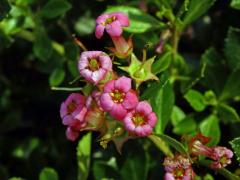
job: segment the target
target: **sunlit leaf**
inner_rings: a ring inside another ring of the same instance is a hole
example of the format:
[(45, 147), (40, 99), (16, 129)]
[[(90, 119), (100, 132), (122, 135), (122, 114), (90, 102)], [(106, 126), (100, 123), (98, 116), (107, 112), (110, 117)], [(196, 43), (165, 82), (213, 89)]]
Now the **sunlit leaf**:
[(59, 179), (58, 176), (57, 172), (53, 169), (48, 167), (44, 168), (40, 173), (39, 176), (39, 180), (57, 180)]

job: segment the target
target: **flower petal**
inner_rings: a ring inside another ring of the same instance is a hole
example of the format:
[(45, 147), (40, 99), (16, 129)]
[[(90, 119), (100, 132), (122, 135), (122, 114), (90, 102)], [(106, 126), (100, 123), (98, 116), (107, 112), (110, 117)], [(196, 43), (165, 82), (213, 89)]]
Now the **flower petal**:
[(144, 114), (146, 116), (152, 112), (152, 109), (150, 105), (147, 101), (142, 101), (140, 102), (139, 102), (136, 108), (136, 112), (137, 111)]
[(88, 81), (93, 82), (92, 79), (92, 74), (93, 72), (88, 69), (82, 69), (84, 70), (80, 70), (80, 74)]
[(92, 80), (94, 83), (95, 84), (96, 84), (103, 79), (106, 73), (106, 70), (101, 68), (98, 70), (93, 72), (92, 75)]
[(101, 108), (106, 111), (110, 111), (112, 108), (114, 104), (114, 102), (112, 100), (111, 95), (110, 97), (109, 93), (105, 93), (101, 95), (100, 102)]
[(126, 94), (126, 95), (124, 100), (122, 104), (124, 107), (125, 108), (129, 110), (134, 108), (136, 107), (138, 103), (138, 99), (135, 93), (130, 91)]
[(95, 30), (95, 34), (96, 38), (100, 39), (103, 35), (104, 33), (105, 26), (104, 26), (100, 24), (96, 26)]
[(114, 12), (116, 13), (111, 13), (111, 15), (116, 17), (116, 21), (119, 21), (121, 25), (121, 26), (125, 26), (125, 27), (129, 26), (129, 19), (127, 15), (121, 12)]
[(119, 21), (113, 21), (113, 22), (105, 26), (107, 33), (111, 36), (115, 36), (113, 37), (117, 36), (120, 36), (122, 33), (122, 29), (121, 25)]
[(131, 89), (131, 79), (124, 76), (121, 77), (115, 81), (114, 85), (115, 87), (115, 89), (117, 89), (121, 91), (126, 93), (127, 92)]
[(123, 121), (124, 121), (124, 124), (127, 131), (133, 132), (136, 127), (135, 125), (132, 121), (132, 115), (133, 117), (132, 113), (128, 113), (125, 117)]
[(101, 55), (100, 57), (99, 55), (99, 60), (102, 68), (109, 71), (112, 70), (112, 62), (109, 56), (107, 55)]
[(127, 110), (123, 108), (124, 107), (120, 104), (114, 104), (110, 112), (110, 115), (114, 118), (118, 120), (123, 120), (123, 119), (126, 115), (127, 114)]
[(99, 16), (98, 17), (96, 20), (97, 25), (98, 24), (105, 23), (106, 19), (109, 18), (109, 14), (103, 14)]
[(153, 112), (149, 114), (147, 118), (147, 123), (152, 127), (154, 127), (156, 125), (157, 121), (157, 117), (155, 113)]
[(104, 93), (109, 93), (113, 91), (114, 89), (114, 84), (115, 80), (111, 80), (107, 82), (104, 87)]
[(74, 130), (70, 127), (68, 127), (66, 131), (67, 140), (68, 139), (72, 141), (75, 141), (78, 137), (79, 136), (79, 132)]
[(62, 123), (65, 125), (70, 126), (74, 126), (76, 124), (76, 120), (70, 115), (66, 115), (62, 120)]
[(61, 105), (60, 110), (60, 114), (61, 118), (64, 118), (64, 115), (65, 117), (68, 113), (66, 104), (63, 102)]

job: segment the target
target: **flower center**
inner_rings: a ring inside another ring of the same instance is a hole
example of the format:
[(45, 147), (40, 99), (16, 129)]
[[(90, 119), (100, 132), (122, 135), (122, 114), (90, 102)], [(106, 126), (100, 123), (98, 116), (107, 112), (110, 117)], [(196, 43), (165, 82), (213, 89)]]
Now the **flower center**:
[(73, 101), (67, 106), (67, 110), (70, 115), (77, 107), (77, 105), (75, 101)]
[(133, 116), (132, 120), (135, 125), (140, 126), (144, 124), (145, 122), (145, 118), (138, 113), (137, 113)]
[(224, 156), (220, 158), (220, 162), (222, 165), (226, 164), (226, 163), (228, 159), (226, 156)]
[(178, 168), (174, 170), (174, 174), (175, 178), (183, 177), (184, 173), (184, 169), (182, 168)]
[(99, 69), (99, 63), (97, 59), (93, 58), (89, 60), (89, 68), (91, 71), (95, 71)]
[(116, 103), (122, 103), (124, 99), (125, 95), (125, 93), (120, 92), (122, 91), (117, 90), (113, 90), (110, 94), (110, 96), (111, 96), (113, 101)]
[(110, 24), (116, 20), (116, 17), (114, 16), (109, 18), (108, 18), (105, 20), (106, 21), (101, 24), (105, 26), (109, 24)]

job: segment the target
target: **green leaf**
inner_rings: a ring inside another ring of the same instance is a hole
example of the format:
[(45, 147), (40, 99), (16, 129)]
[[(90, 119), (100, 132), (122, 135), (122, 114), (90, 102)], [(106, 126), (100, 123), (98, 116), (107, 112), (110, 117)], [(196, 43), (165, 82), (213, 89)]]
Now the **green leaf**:
[(39, 179), (40, 180), (57, 180), (59, 179), (58, 176), (57, 172), (53, 169), (48, 167), (46, 167), (40, 172)]
[(111, 166), (107, 163), (104, 161), (95, 161), (93, 165), (93, 173), (96, 180), (109, 179), (118, 179), (120, 176), (119, 172), (115, 168)]
[(197, 125), (194, 119), (190, 117), (187, 117), (180, 121), (177, 125), (174, 126), (173, 131), (176, 134), (181, 135), (188, 134), (195, 131), (197, 126)]
[[(158, 118), (157, 124), (156, 125), (154, 129), (154, 132), (158, 134), (163, 133), (166, 126), (170, 118), (174, 104), (174, 93), (172, 85), (170, 82), (165, 80), (168, 76), (164, 74), (163, 74), (161, 78), (159, 83), (154, 84), (153, 90), (151, 95), (149, 99), (152, 106), (153, 110), (156, 114)], [(162, 84), (163, 82), (164, 84), (164, 85)]]
[(209, 8), (213, 5), (216, 0), (200, 0), (202, 1), (196, 0), (191, 0), (189, 4), (187, 13), (186, 14), (183, 19), (183, 27), (185, 27), (190, 24), (196, 20), (201, 16), (207, 12)]
[(206, 69), (205, 67), (204, 77), (201, 82), (203, 83), (203, 85), (209, 89), (213, 90), (216, 95), (218, 96), (220, 95), (222, 91), (227, 78), (229, 72), (227, 71), (225, 63), (222, 58), (217, 52), (214, 48), (209, 48), (211, 49), (206, 50), (203, 55), (202, 54), (201, 61), (202, 63), (206, 63)]
[(229, 98), (234, 98), (235, 96), (239, 96), (240, 94), (240, 83), (239, 79), (240, 75), (240, 68), (236, 69), (235, 69), (230, 76), (229, 76), (225, 85), (222, 93), (220, 97), (220, 101), (221, 99), (222, 101)]
[(147, 31), (153, 30), (159, 28), (161, 28), (165, 25), (164, 24), (153, 17), (144, 12), (137, 8), (126, 6), (111, 6), (105, 11), (109, 13), (112, 12), (122, 12), (127, 14), (130, 20), (130, 26), (124, 29), (127, 31), (131, 33), (143, 33)]
[(181, 110), (178, 106), (174, 106), (172, 112), (171, 117), (171, 121), (173, 125), (174, 126), (175, 126), (183, 120), (186, 116), (182, 109)]
[(224, 52), (227, 59), (227, 62), (230, 68), (234, 69), (238, 67), (239, 67), (240, 63), (240, 56), (239, 52), (240, 46), (240, 29), (235, 28), (231, 27), (230, 27), (228, 31), (228, 34), (226, 40), (225, 38)]
[(56, 68), (51, 74), (49, 78), (49, 82), (50, 86), (57, 86), (62, 83), (65, 77), (65, 71), (61, 68)]
[(175, 139), (169, 136), (162, 134), (158, 134), (160, 135), (154, 134), (159, 137), (163, 140), (173, 148), (175, 149), (180, 153), (188, 155), (188, 153), (186, 149), (183, 145), (183, 144), (178, 141)]
[(209, 116), (201, 122), (200, 127), (199, 125), (200, 129), (200, 130), (203, 135), (211, 138), (209, 143), (208, 144), (209, 146), (213, 146), (217, 144), (220, 140), (221, 132), (220, 134), (219, 120), (217, 116), (215, 115), (211, 115)]
[(152, 70), (154, 74), (158, 74), (158, 73), (162, 72), (168, 68), (171, 62), (172, 56), (172, 52), (167, 52), (163, 55), (153, 63)]
[(78, 179), (85, 180), (88, 178), (89, 169), (90, 165), (91, 145), (91, 138), (92, 136), (91, 131), (84, 136), (82, 138), (79, 142), (77, 148), (77, 152), (78, 170)]
[(240, 162), (240, 137), (238, 137), (229, 142), (231, 146), (234, 151), (234, 153), (236, 156), (238, 161)]
[(228, 105), (223, 103), (222, 103), (218, 105), (217, 108), (218, 113), (220, 117), (220, 119), (221, 119), (226, 123), (233, 123), (240, 122), (240, 119), (238, 114), (235, 109)]
[[(148, 167), (146, 151), (143, 151), (141, 148), (137, 150), (134, 152), (129, 153), (120, 171), (122, 176), (122, 179), (125, 180), (130, 180), (128, 179), (135, 180), (145, 180), (147, 179)], [(129, 173), (130, 172), (132, 173)]]
[(230, 5), (232, 8), (240, 10), (240, 0), (232, 0)]
[(74, 26), (75, 31), (80, 35), (82, 36), (91, 34), (94, 31), (95, 27), (95, 20), (90, 15), (89, 10), (85, 15), (81, 16), (77, 21)]
[(46, 5), (41, 9), (40, 14), (42, 16), (48, 18), (54, 18), (60, 15), (62, 15), (67, 12), (67, 11), (71, 9), (71, 7), (72, 7), (70, 3), (64, 0), (51, 0), (49, 1), (48, 1)]
[(193, 109), (199, 112), (202, 111), (206, 108), (206, 105), (204, 101), (204, 96), (199, 92), (195, 90), (190, 89), (184, 96), (185, 100), (186, 99)]
[(49, 59), (52, 54), (53, 50), (52, 46), (51, 41), (48, 37), (46, 33), (40, 30), (36, 30), (35, 35), (36, 33), (36, 37), (33, 48), (34, 55), (41, 60), (45, 62)]
[(0, 21), (3, 20), (3, 19), (7, 14), (10, 10), (10, 6), (7, 0), (1, 0), (0, 3)]

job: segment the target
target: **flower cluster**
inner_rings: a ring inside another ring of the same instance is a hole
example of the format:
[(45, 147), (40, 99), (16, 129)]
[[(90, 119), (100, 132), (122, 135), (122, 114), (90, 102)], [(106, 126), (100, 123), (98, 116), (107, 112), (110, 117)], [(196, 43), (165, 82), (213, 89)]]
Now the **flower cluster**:
[(233, 152), (225, 147), (217, 146), (210, 147), (206, 146), (210, 139), (200, 134), (197, 135), (190, 140), (189, 147), (191, 155), (196, 156), (197, 156), (201, 155), (211, 159), (213, 161), (210, 166), (214, 169), (219, 169), (225, 167), (229, 164), (231, 163), (231, 159), (233, 156)]
[(183, 155), (177, 155), (173, 157), (166, 157), (164, 160), (165, 171), (166, 171), (164, 178), (166, 180), (189, 180), (194, 179), (195, 174), (192, 168), (190, 160), (185, 156)]
[[(107, 53), (100, 51), (85, 51), (81, 53), (78, 63), (78, 67), (80, 75), (85, 78), (86, 82), (92, 86), (92, 91), (84, 95), (76, 93), (72, 93), (61, 106), (60, 112), (63, 124), (67, 126), (66, 134), (68, 139), (74, 141), (79, 136), (79, 132), (85, 130), (93, 130), (100, 131), (103, 135), (111, 128), (108, 122), (109, 118), (123, 125), (130, 136), (141, 136), (141, 137), (150, 135), (157, 121), (157, 118), (150, 105), (147, 101), (139, 101), (138, 94), (132, 87), (132, 79), (125, 76), (118, 76), (116, 72), (113, 71), (112, 66), (112, 60)], [(99, 16), (96, 21), (97, 25), (95, 34), (97, 38), (102, 38), (105, 29), (108, 34), (109, 34), (116, 48), (112, 49), (119, 58), (124, 58), (128, 56), (132, 49), (132, 45), (123, 38), (122, 34), (123, 30), (122, 27), (129, 26), (129, 21), (127, 16), (122, 13), (112, 13)]]

